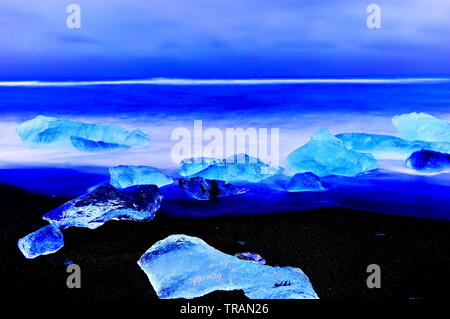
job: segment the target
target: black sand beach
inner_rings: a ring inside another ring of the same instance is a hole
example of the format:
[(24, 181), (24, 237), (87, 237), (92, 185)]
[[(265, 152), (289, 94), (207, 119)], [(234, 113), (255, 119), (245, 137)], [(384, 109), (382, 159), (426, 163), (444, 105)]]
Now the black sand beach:
[[(0, 217), (1, 229), (0, 264), (3, 281), (2, 289), (9, 298), (35, 298), (138, 299), (143, 300), (157, 298), (145, 274), (136, 263), (139, 258), (152, 244), (172, 234), (184, 234), (200, 237), (212, 246), (228, 254), (249, 251), (259, 253), (271, 265), (300, 267), (308, 276), (315, 290), (321, 299), (416, 299), (427, 300), (450, 297), (448, 283), (450, 264), (449, 244), (450, 240), (450, 223), (446, 221), (377, 214), (340, 208), (328, 208), (312, 211), (271, 215), (226, 217), (195, 219), (171, 218), (164, 215), (164, 204), (153, 221), (146, 223), (119, 221), (111, 221), (95, 230), (72, 228), (64, 232), (65, 246), (57, 253), (30, 260), (25, 259), (17, 247), (17, 239), (47, 224), (41, 218), (43, 214), (65, 202), (69, 198), (52, 198), (31, 194), (16, 188), (0, 185)], [(66, 267), (64, 263), (68, 259), (81, 266), (82, 289), (67, 289), (66, 284)], [(368, 289), (366, 283), (366, 269), (369, 264), (378, 264), (381, 268), (381, 289)], [(242, 291), (230, 292), (216, 292), (202, 298), (244, 298)]]

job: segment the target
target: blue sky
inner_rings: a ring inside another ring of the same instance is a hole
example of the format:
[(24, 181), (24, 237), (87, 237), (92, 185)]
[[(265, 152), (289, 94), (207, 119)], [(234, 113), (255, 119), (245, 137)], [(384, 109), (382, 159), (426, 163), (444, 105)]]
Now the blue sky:
[[(39, 1), (23, 0), (8, 1), (0, 0), (0, 79), (101, 79), (167, 77), (222, 78), (276, 77), (371, 76), (450, 75), (450, 0), (375, 0), (369, 1), (353, 0), (335, 1), (313, 0), (146, 0), (43, 0)], [(66, 6), (74, 2), (81, 6), (81, 29), (69, 29), (66, 25)], [(366, 25), (366, 6), (376, 2), (381, 8), (381, 29), (369, 29)]]

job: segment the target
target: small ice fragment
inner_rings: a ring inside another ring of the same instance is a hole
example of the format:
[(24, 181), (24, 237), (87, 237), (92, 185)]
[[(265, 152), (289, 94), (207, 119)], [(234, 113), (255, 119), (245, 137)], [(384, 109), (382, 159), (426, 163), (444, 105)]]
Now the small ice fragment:
[(59, 229), (56, 225), (51, 224), (43, 227), (38, 230), (34, 232), (29, 234), (18, 241), (18, 246), (21, 251), (26, 258), (31, 259), (41, 255), (45, 255), (53, 253), (57, 251), (64, 246), (63, 235)]
[(265, 259), (260, 256), (259, 254), (250, 252), (246, 252), (242, 253), (238, 253), (234, 255), (234, 256), (238, 258), (238, 259), (245, 260), (260, 264), (264, 264), (266, 263)]

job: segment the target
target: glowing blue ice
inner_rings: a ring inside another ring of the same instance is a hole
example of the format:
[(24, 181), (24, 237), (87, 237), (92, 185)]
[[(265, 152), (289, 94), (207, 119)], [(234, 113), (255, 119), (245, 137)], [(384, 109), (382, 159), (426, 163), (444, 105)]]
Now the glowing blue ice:
[(287, 162), (292, 171), (296, 173), (300, 173), (311, 172), (321, 177), (323, 176), (332, 175), (354, 176), (359, 173), (371, 170), (377, 168), (377, 162), (371, 154), (360, 153), (346, 148), (341, 140), (332, 135), (327, 129), (319, 129), (313, 136), (308, 143), (290, 153), (287, 158)]
[(62, 229), (74, 226), (94, 229), (102, 225), (109, 220), (128, 220), (147, 221), (153, 219), (160, 206), (162, 196), (157, 186), (153, 185), (143, 185), (133, 186), (123, 189), (117, 189), (110, 185), (105, 185), (97, 188), (93, 191), (68, 202), (56, 209), (45, 214), (43, 218)]
[(141, 130), (137, 130), (130, 132), (120, 127), (112, 125), (96, 124), (89, 124), (76, 121), (59, 119), (55, 117), (48, 117), (40, 115), (33, 119), (22, 123), (16, 130), (18, 134), (24, 143), (29, 146), (46, 146), (50, 145), (57, 146), (74, 146), (83, 151), (94, 151), (98, 150), (131, 147), (139, 147), (148, 144), (149, 138), (147, 134)]
[(317, 299), (318, 297), (306, 275), (299, 268), (287, 267), (272, 267), (240, 259), (223, 253), (210, 246), (201, 239), (184, 235), (172, 235), (155, 244), (143, 254), (138, 263), (149, 279), (159, 298), (195, 298), (217, 290), (229, 291), (242, 289), (247, 297), (254, 299)]
[(432, 151), (428, 150), (422, 150), (413, 153), (407, 160), (406, 163), (407, 166), (414, 169), (424, 171), (429, 171), (433, 172), (440, 171), (446, 171), (450, 170), (450, 154), (446, 154)]
[(117, 166), (109, 169), (110, 177), (110, 184), (117, 188), (124, 188), (135, 185), (156, 185), (160, 187), (174, 183), (171, 177), (167, 175), (157, 168), (148, 166)]
[(193, 158), (185, 159), (180, 162), (179, 167), (178, 173), (182, 176), (191, 176), (205, 169), (211, 165), (214, 164), (221, 164), (225, 163), (225, 159), (221, 159), (202, 157), (198, 157), (200, 158)]
[(401, 137), (407, 140), (413, 140), (450, 142), (450, 122), (439, 119), (431, 115), (424, 113), (411, 113), (409, 114), (404, 114), (393, 117), (392, 121), (399, 131)]
[(446, 142), (409, 141), (396, 137), (388, 135), (383, 135), (360, 133), (345, 133), (336, 135), (336, 137), (342, 141), (347, 148), (357, 151), (371, 153), (375, 158), (382, 159), (400, 159), (404, 160), (412, 153), (423, 149), (427, 149), (446, 153), (450, 153), (450, 143)]
[(90, 152), (108, 151), (112, 150), (125, 149), (130, 148), (128, 147), (130, 146), (113, 143), (108, 143), (101, 141), (95, 141), (84, 139), (85, 138), (71, 136), (71, 141), (73, 146), (79, 150), (81, 151)]
[(293, 176), (288, 182), (285, 188), (290, 192), (314, 191), (322, 191), (326, 190), (321, 183), (320, 178), (316, 175), (307, 171), (306, 173), (299, 173)]
[(64, 246), (63, 235), (56, 225), (47, 225), (34, 232), (29, 234), (18, 241), (18, 246), (21, 251), (26, 258), (31, 259), (41, 255), (45, 255), (53, 253), (57, 251)]
[(192, 178), (183, 178), (179, 179), (179, 185), (182, 189), (193, 197), (200, 200), (207, 200), (212, 199), (218, 197), (223, 197), (241, 194), (245, 193), (249, 190), (241, 187), (237, 187), (224, 181), (217, 180), (213, 180), (205, 179), (201, 177), (194, 177)]
[[(280, 172), (281, 168), (268, 165), (257, 158), (249, 156), (245, 154), (238, 154), (227, 158), (224, 160), (214, 160), (212, 164), (209, 164), (212, 159), (206, 157), (202, 163), (201, 159), (190, 159), (183, 162), (181, 168), (183, 173), (189, 173), (196, 172), (192, 175), (209, 179), (220, 180), (231, 182), (245, 181), (253, 183), (259, 182), (272, 176)], [(207, 167), (202, 170), (198, 171), (202, 166)]]

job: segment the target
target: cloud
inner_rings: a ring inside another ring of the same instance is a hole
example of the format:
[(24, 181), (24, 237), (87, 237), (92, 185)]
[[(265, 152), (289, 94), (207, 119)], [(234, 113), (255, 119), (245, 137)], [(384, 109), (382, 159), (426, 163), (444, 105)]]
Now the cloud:
[[(402, 54), (407, 62), (414, 61), (410, 73), (415, 74), (415, 69), (428, 73), (450, 73), (448, 58), (450, 51), (450, 1), (446, 0), (378, 0), (382, 13), (382, 29), (371, 30), (366, 27), (366, 4), (358, 0), (334, 1), (266, 0), (232, 0), (222, 1), (200, 0), (98, 0), (94, 1), (80, 0), (74, 1), (81, 6), (82, 29), (68, 29), (65, 24), (68, 14), (65, 9), (66, 4), (56, 0), (44, 0), (37, 3), (21, 0), (8, 3), (0, 3), (0, 58), (23, 59), (24, 71), (30, 67), (25, 65), (45, 61), (72, 60), (78, 65), (94, 72), (107, 67), (101, 61), (108, 61), (108, 66), (112, 63), (125, 70), (133, 64), (130, 74), (123, 75), (134, 77), (137, 73), (136, 68), (151, 70), (149, 76), (171, 74), (176, 66), (182, 76), (195, 76), (192, 71), (202, 69), (202, 73), (220, 76), (245, 72), (242, 76), (262, 75), (268, 73), (273, 76), (308, 74), (348, 75), (366, 71), (369, 75), (389, 69), (392, 58), (399, 59)], [(94, 56), (99, 59), (98, 68), (91, 68)], [(439, 62), (430, 64), (427, 57), (431, 55)], [(57, 74), (51, 67), (41, 71)], [(13, 71), (11, 67), (0, 62), (0, 66)], [(343, 70), (342, 65), (346, 65), (348, 70)], [(376, 66), (370, 60), (381, 64)], [(69, 72), (62, 67), (61, 72)]]

